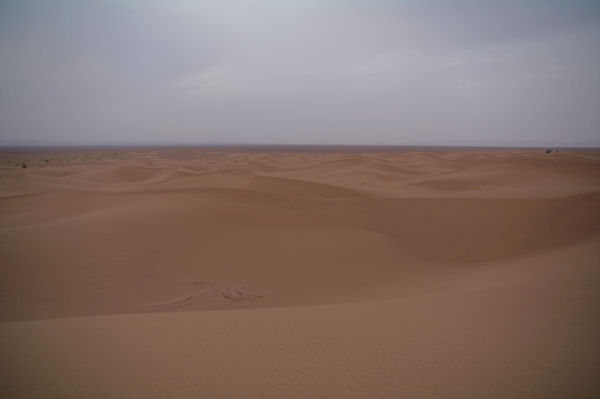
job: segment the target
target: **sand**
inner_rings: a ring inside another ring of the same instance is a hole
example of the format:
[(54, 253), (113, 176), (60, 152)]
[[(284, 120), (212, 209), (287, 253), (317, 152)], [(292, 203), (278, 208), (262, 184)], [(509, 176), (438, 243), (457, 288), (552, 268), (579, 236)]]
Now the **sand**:
[(13, 398), (460, 398), (595, 398), (600, 396), (600, 217), (600, 152), (569, 151), (547, 154), (542, 150), (387, 150), (383, 148), (131, 148), (0, 150), (0, 397)]

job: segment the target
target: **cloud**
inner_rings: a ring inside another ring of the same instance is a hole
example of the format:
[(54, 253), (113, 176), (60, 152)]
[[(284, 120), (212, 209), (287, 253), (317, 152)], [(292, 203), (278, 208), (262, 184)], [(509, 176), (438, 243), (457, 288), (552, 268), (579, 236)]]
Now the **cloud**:
[(596, 1), (518, 1), (310, 1), (238, 0), (225, 2), (215, 1), (100, 1), (0, 2), (0, 139), (46, 143), (276, 143), (542, 145), (600, 145), (600, 7)]

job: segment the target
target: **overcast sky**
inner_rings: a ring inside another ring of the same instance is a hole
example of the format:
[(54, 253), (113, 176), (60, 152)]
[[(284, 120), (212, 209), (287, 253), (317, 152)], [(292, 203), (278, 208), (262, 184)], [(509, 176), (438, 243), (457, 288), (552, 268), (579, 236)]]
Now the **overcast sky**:
[(152, 144), (164, 143), (386, 144), (600, 146), (600, 0), (457, 0), (453, 1), (401, 0), (198, 0), (144, 1), (90, 0), (54, 1), (0, 0), (0, 144)]

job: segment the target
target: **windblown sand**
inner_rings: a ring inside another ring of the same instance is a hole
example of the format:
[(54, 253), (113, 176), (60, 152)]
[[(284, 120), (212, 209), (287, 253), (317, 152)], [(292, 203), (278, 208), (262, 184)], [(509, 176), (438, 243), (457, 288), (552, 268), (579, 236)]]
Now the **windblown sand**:
[(0, 156), (0, 398), (599, 398), (600, 391), (600, 152), (489, 151), (403, 152), (237, 150), (186, 149), (6, 152)]

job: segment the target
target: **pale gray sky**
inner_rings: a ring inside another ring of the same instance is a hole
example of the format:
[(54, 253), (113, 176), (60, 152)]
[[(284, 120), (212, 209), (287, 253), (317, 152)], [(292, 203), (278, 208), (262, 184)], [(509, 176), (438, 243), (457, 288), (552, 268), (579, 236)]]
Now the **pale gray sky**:
[(595, 0), (428, 0), (176, 0), (172, 1), (62, 0), (50, 1), (0, 0), (0, 144), (146, 144), (169, 143), (381, 144), (600, 146), (600, 2)]

